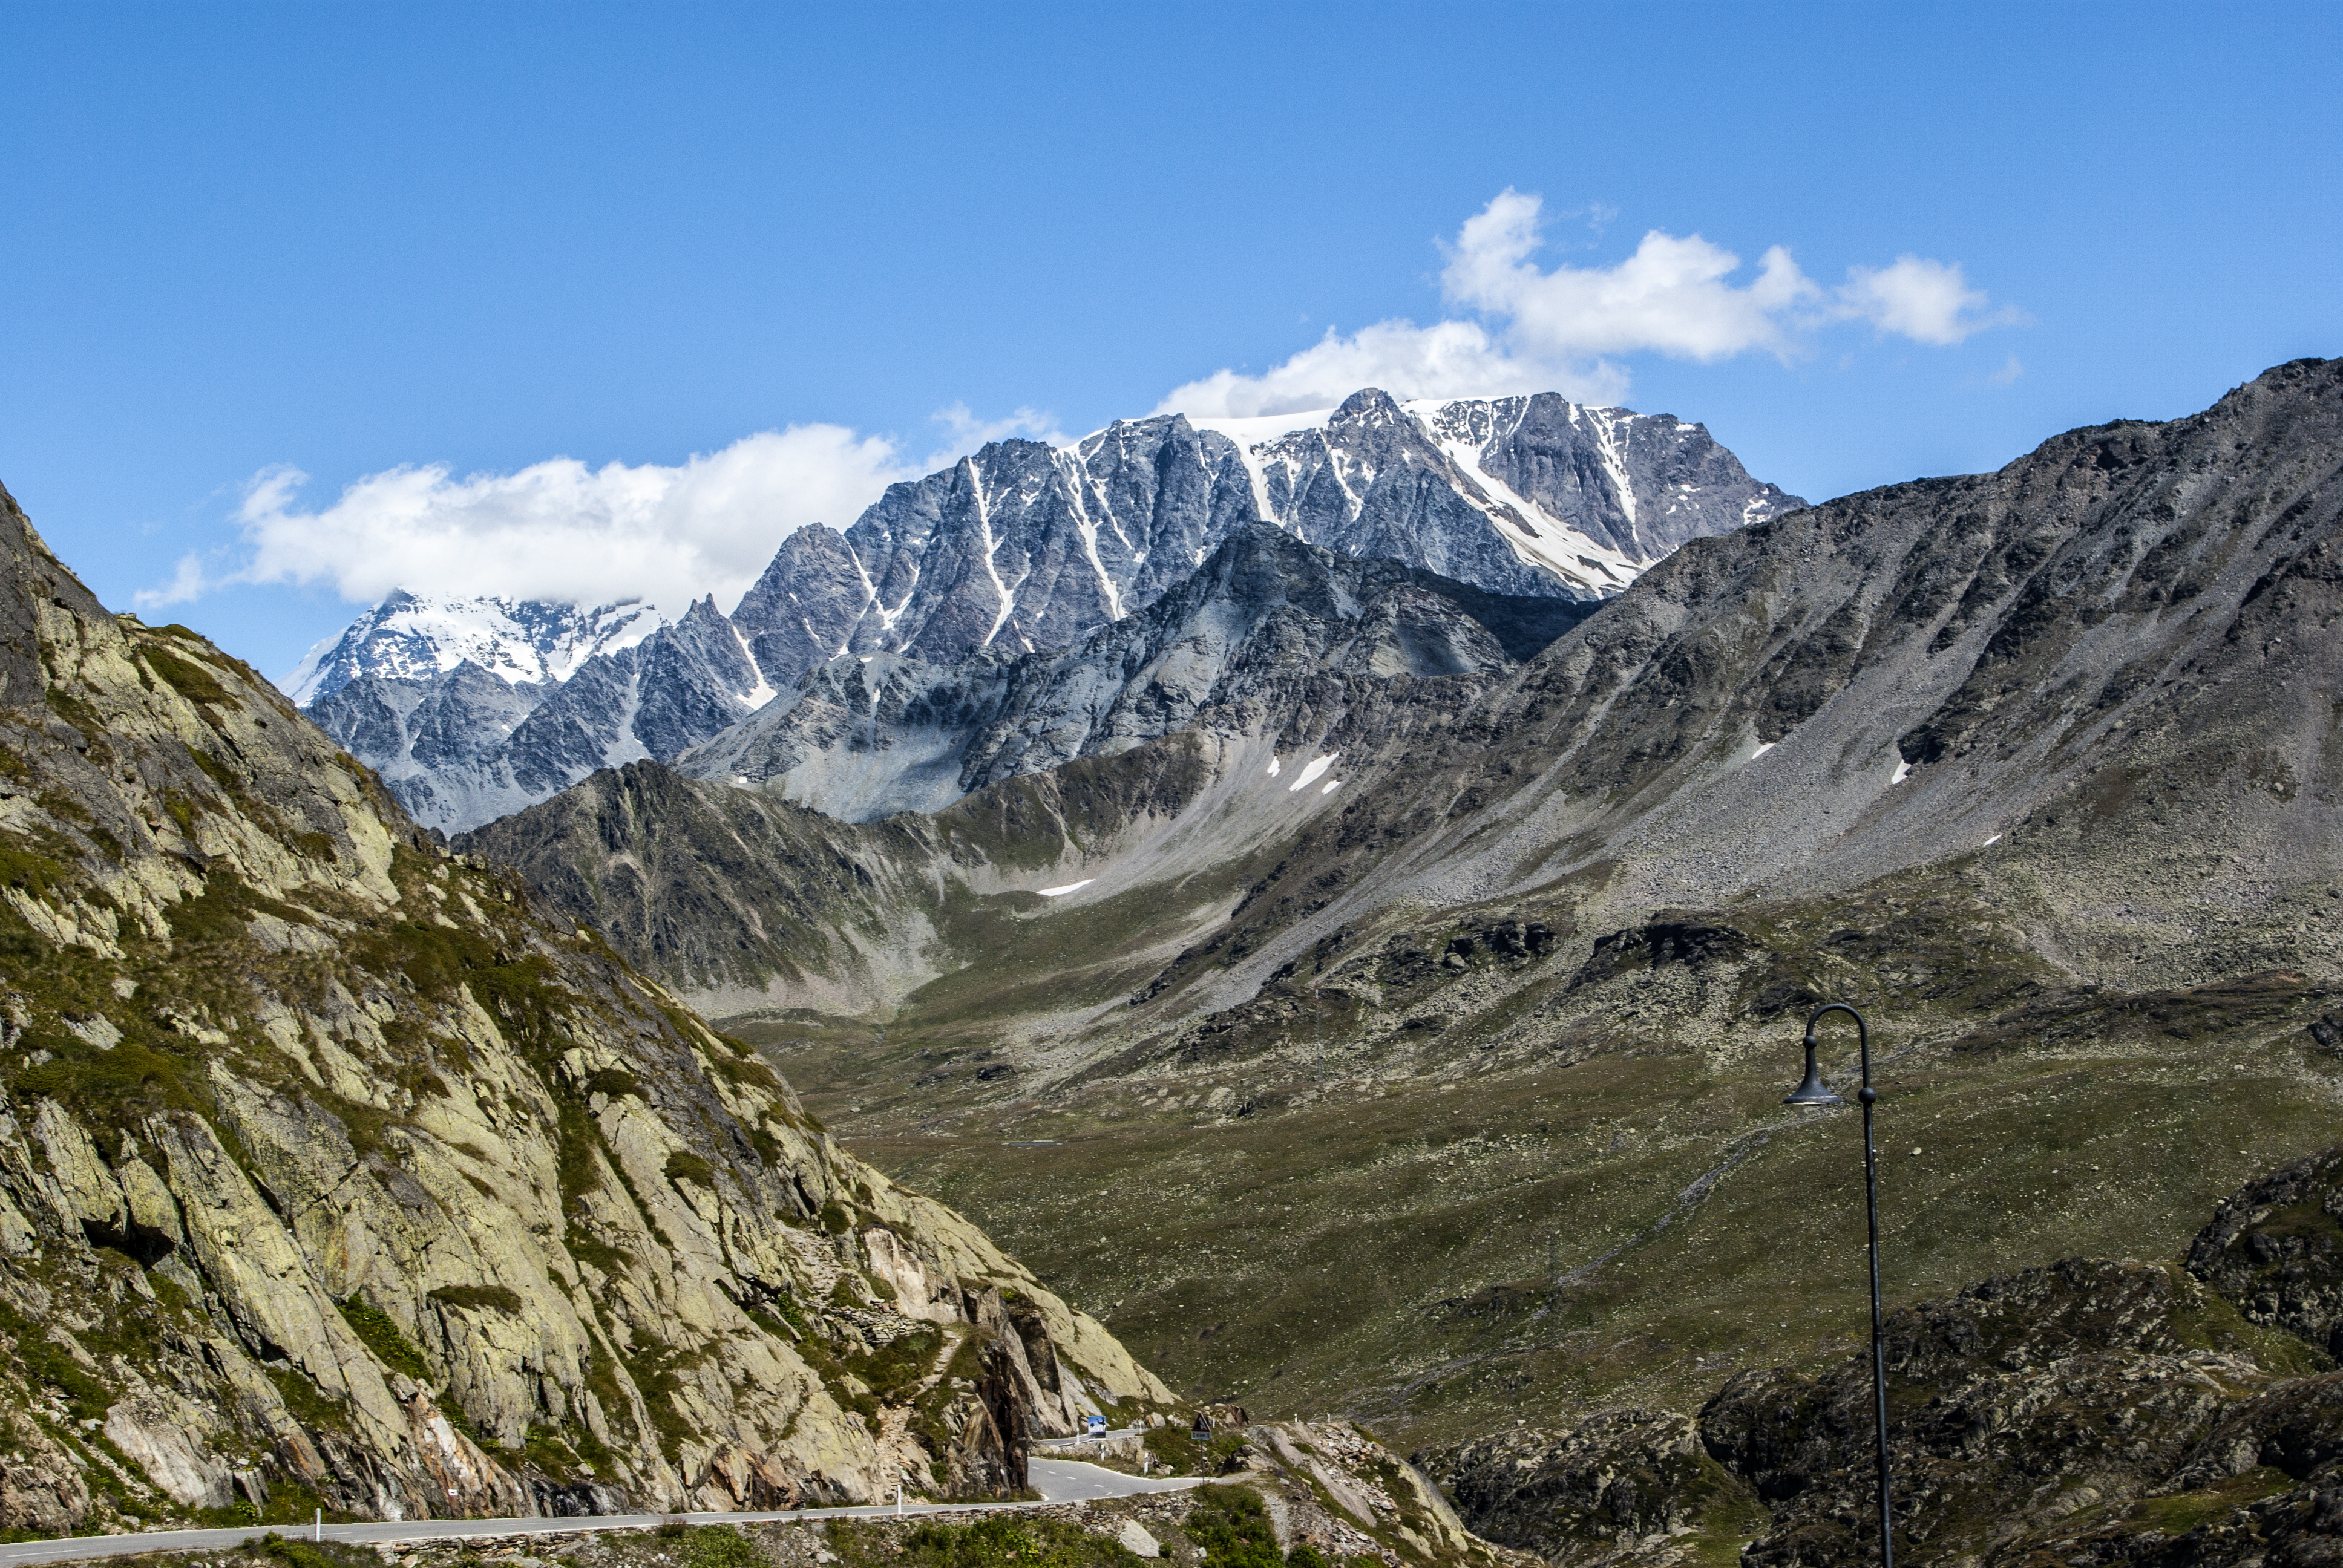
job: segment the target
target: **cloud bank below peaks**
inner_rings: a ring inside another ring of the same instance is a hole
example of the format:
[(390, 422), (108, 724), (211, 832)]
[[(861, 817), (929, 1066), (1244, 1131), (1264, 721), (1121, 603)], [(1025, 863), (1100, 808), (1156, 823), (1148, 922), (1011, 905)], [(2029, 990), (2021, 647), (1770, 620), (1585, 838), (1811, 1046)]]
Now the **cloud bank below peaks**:
[(1701, 237), (1647, 232), (1633, 255), (1609, 266), (1540, 268), (1532, 258), (1543, 244), (1542, 198), (1507, 188), (1461, 226), (1442, 275), (1443, 298), (1473, 315), (1423, 326), (1394, 318), (1345, 336), (1331, 328), (1320, 341), (1258, 376), (1225, 369), (1173, 389), (1156, 410), (1209, 417), (1252, 417), (1326, 408), (1363, 386), (1377, 386), (1403, 398), (1476, 397), (1556, 390), (1580, 402), (1611, 403), (1625, 396), (1630, 377), (1617, 357), (1647, 351), (1704, 363), (1755, 351), (1789, 360), (1805, 352), (1815, 335), (1834, 324), (1862, 322), (1881, 333), (1947, 347), (1987, 327), (2023, 319), (1969, 286), (1960, 266), (1907, 254), (1885, 267), (1850, 266), (1845, 283), (1828, 289), (1805, 276), (1785, 247), (1770, 247), (1747, 282), (1734, 282), (1741, 257)]
[(301, 502), (308, 476), (287, 465), (264, 470), (248, 482), (233, 520), (243, 542), (228, 561), (193, 553), (180, 558), (171, 580), (136, 595), (141, 609), (186, 602), (235, 583), (329, 588), (348, 602), (375, 602), (397, 588), (450, 598), (492, 596), (594, 606), (639, 598), (674, 614), (711, 591), (728, 609), (758, 577), (787, 535), (813, 521), (844, 528), (892, 482), (924, 475), (984, 441), (1022, 432), (1063, 440), (1045, 417), (1022, 408), (1007, 419), (982, 423), (958, 404), (936, 416), (948, 433), (947, 448), (915, 459), (893, 439), (823, 423), (756, 434), (677, 465), (609, 463), (598, 467), (560, 457), (509, 472), (458, 476), (445, 464), (403, 466), (361, 477), (316, 510)]

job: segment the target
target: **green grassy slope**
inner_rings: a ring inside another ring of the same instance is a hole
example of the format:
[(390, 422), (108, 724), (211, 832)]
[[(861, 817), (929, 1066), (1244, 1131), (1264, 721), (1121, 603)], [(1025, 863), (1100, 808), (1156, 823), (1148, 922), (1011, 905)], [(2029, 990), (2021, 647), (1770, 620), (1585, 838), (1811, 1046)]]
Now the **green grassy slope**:
[[(1858, 1000), (1875, 1027), (1886, 1289), (1892, 1302), (2065, 1254), (2170, 1256), (2246, 1172), (2333, 1141), (2343, 1066), (2307, 1029), (2339, 999), (2295, 975), (2142, 996), (2066, 986), (2038, 958), (1999, 940), (1968, 890), (1916, 879), (1827, 905), (1747, 906), (1707, 918), (1751, 940), (1735, 952), (1687, 961), (1636, 960), (1598, 980), (1580, 942), (1511, 960), (1482, 949), (1461, 975), (1437, 966), (1376, 1011), (1453, 1021), (1369, 1036), (1361, 992), (1395, 967), (1381, 953), (1274, 987), (1202, 1055), (1178, 1047), (1036, 1101), (987, 1096), (984, 1015), (1014, 1008), (1031, 980), (981, 967), (912, 1000), (882, 1029), (790, 1019), (739, 1020), (857, 1152), (966, 1209), (1086, 1302), (1182, 1392), (1296, 1412), (1342, 1409), (1416, 1442), (1470, 1435), (1523, 1410), (1550, 1423), (1607, 1403), (1683, 1402), (1733, 1365), (1817, 1362), (1843, 1353), (1865, 1325), (1860, 1127), (1855, 1111), (1794, 1112), (1778, 1103), (1798, 1074), (1802, 991)], [(1849, 1093), (1853, 1040), (1832, 1035), (1823, 1060)], [(1470, 911), (1443, 923), (1414, 949), (1474, 926)]]

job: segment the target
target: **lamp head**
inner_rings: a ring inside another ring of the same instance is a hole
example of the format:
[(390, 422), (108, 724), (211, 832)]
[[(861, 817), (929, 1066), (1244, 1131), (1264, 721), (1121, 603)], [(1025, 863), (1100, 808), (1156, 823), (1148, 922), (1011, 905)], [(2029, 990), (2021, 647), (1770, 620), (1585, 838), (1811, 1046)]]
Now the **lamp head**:
[(1815, 1061), (1817, 1040), (1810, 1030), (1803, 1040), (1805, 1058), (1804, 1081), (1783, 1101), (1785, 1104), (1803, 1106), (1825, 1107), (1843, 1104), (1841, 1098), (1828, 1090), (1820, 1079)]

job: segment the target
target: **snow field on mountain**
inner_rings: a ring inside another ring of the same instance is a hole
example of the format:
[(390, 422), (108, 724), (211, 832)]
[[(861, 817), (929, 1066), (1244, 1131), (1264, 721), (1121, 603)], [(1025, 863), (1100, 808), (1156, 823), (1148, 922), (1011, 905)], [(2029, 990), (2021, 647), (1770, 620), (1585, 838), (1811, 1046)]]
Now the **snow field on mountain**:
[(1297, 779), (1287, 787), (1289, 793), (1297, 793), (1324, 775), (1340, 754), (1334, 753), (1315, 757), (1304, 766)]
[(447, 672), (468, 659), (509, 683), (566, 682), (591, 655), (633, 646), (670, 622), (657, 608), (638, 600), (587, 608), (498, 598), (452, 598), (395, 592), (335, 637), (319, 640), (287, 678), (283, 688), (297, 704), (307, 706), (358, 674), (415, 678)]

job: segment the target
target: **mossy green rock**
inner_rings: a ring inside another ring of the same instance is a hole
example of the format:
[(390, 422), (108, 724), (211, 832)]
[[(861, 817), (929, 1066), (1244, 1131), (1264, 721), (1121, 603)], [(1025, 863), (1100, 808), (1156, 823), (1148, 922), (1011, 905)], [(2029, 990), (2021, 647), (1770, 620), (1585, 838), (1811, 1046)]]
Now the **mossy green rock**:
[(2324, 1348), (2331, 1355), (2343, 1354), (2343, 1151), (2333, 1151), (2289, 1164), (2247, 1185), (2225, 1203), (2188, 1253), (2190, 1271), (2231, 1301), (2253, 1322), (2282, 1330)]
[(914, 1332), (971, 1341), (975, 1304), (1007, 1288), (1030, 1307), (1027, 1367), (1038, 1427), (1062, 1432), (1099, 1404), (1136, 1412), (1171, 1398), (1099, 1323), (1071, 1308), (960, 1216), (847, 1155), (751, 1049), (719, 1035), (596, 940), (540, 918), (512, 879), (447, 854), (263, 679), (193, 633), (106, 614), (0, 496), (0, 1528), (53, 1530), (206, 1514), (406, 1516), (735, 1507), (880, 1498), (907, 1472), (917, 1483), (968, 1412), (937, 1387), (951, 1345), (875, 1400), (844, 1367)]
[[(2315, 1346), (2256, 1324), (2179, 1266), (2127, 1260), (2072, 1259), (1990, 1280), (1890, 1314), (1885, 1331), (1889, 1454), (1897, 1554), (1905, 1562), (1988, 1564), (2253, 1563), (2282, 1539), (2270, 1562), (2334, 1562), (2343, 1543), (2343, 1381)], [(1733, 1374), (1694, 1417), (1640, 1410), (1603, 1412), (1564, 1435), (1523, 1428), (1420, 1456), (1477, 1532), (1573, 1568), (1737, 1561), (1751, 1568), (1855, 1564), (1876, 1561), (1875, 1426), (1872, 1359), (1865, 1349), (1812, 1377), (1782, 1366)], [(2266, 1198), (2284, 1182), (2268, 1177), (2226, 1204), (2206, 1239), (2230, 1233), (2249, 1193)]]

